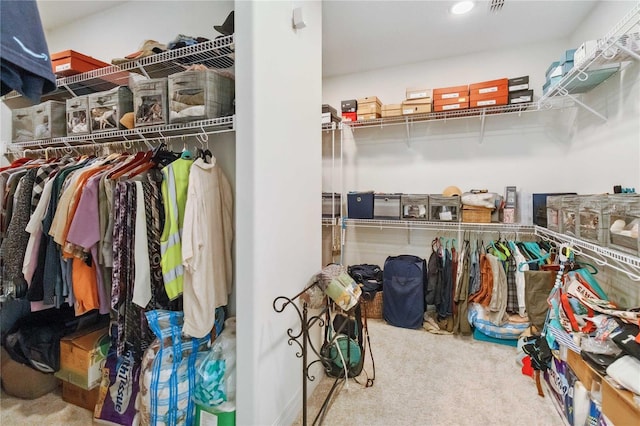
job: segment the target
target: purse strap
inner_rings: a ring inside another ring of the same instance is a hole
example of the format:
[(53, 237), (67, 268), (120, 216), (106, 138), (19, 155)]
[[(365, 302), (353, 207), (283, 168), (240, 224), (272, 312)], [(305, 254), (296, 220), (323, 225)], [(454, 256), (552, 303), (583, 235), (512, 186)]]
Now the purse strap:
[[(365, 373), (366, 377), (366, 383), (364, 384), (365, 388), (374, 386), (375, 376), (375, 363), (371, 347), (370, 339), (368, 331), (367, 314), (368, 304), (364, 304), (364, 309), (362, 309), (362, 315), (363, 333), (365, 338), (363, 342), (364, 347), (363, 353), (363, 357), (365, 356), (368, 346), (368, 349), (372, 364), (372, 377), (369, 377), (368, 373), (363, 369)], [(356, 318), (358, 321), (359, 312), (356, 312)], [(358, 383), (357, 379), (353, 379)]]

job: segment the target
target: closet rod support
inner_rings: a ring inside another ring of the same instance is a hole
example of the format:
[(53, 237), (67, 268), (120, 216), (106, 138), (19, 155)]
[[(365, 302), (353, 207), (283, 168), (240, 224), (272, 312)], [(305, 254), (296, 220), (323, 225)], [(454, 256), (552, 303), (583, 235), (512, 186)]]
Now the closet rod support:
[(410, 147), (410, 134), (409, 117), (405, 118), (406, 132), (407, 139), (406, 140), (407, 147)]
[(617, 47), (625, 52), (634, 58), (638, 61), (640, 61), (640, 55), (624, 46), (619, 41), (617, 42), (616, 43)]
[(607, 117), (606, 117), (595, 110), (581, 101), (576, 97), (568, 93), (567, 92), (566, 96), (573, 100), (576, 103), (588, 111), (595, 115), (601, 119), (606, 122), (607, 121)]
[(483, 144), (482, 143), (484, 137), (485, 127), (486, 109), (483, 109), (480, 117), (481, 121), (481, 124), (479, 138), (479, 144)]

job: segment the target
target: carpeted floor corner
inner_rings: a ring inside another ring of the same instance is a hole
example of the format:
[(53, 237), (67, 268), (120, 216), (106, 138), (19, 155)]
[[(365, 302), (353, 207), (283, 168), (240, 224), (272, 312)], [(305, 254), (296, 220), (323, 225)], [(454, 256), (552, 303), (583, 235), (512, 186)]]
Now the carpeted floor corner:
[[(431, 334), (423, 330), (410, 330), (391, 326), (380, 320), (369, 320), (369, 328), (376, 368), (375, 386), (366, 388), (351, 380), (335, 396), (322, 424), (327, 425), (442, 425), (537, 425), (552, 426), (565, 424), (550, 401), (551, 396), (539, 397), (533, 379), (522, 374), (516, 360), (516, 348), (508, 346), (474, 340), (470, 337)], [(308, 422), (310, 426), (334, 380), (323, 376), (309, 401)], [(365, 364), (365, 370), (371, 374), (371, 364)], [(295, 425), (302, 425), (301, 415)]]

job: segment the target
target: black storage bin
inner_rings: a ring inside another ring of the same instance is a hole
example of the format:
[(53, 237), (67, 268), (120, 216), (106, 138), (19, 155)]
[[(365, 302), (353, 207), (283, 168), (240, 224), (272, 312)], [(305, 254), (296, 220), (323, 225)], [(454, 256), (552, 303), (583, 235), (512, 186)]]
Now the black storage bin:
[(347, 194), (348, 210), (348, 218), (353, 219), (373, 219), (374, 215), (374, 194), (372, 190), (371, 192), (351, 192)]

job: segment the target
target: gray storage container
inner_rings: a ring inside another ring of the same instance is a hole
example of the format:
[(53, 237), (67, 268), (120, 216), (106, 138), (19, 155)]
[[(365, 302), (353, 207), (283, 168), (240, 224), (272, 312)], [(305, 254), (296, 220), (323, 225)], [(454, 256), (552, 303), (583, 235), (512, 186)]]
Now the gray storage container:
[(85, 135), (90, 133), (90, 131), (88, 97), (85, 95), (72, 98), (66, 100), (66, 106), (67, 136), (80, 135)]
[(135, 127), (157, 125), (164, 125), (168, 123), (168, 112), (167, 81), (166, 77), (165, 78), (153, 79), (143, 80), (136, 82), (132, 85), (135, 119)]
[(339, 217), (341, 213), (341, 194), (337, 193), (322, 193), (322, 218), (330, 218)]
[(378, 193), (374, 195), (374, 219), (400, 220), (401, 215), (401, 194)]
[(402, 219), (409, 220), (428, 220), (429, 210), (429, 196), (426, 194), (402, 194), (401, 198), (402, 210)]
[(609, 228), (609, 217), (608, 210), (609, 200), (607, 195), (593, 195), (591, 196), (581, 197), (580, 201), (578, 222), (579, 224), (577, 236), (582, 239), (588, 241), (604, 246), (607, 244), (606, 232)]
[(177, 123), (228, 116), (233, 114), (233, 101), (235, 97), (235, 82), (230, 78), (222, 75), (214, 70), (204, 71), (186, 71), (168, 76), (169, 104), (169, 123)]
[(560, 217), (560, 227), (559, 232), (576, 237), (579, 227), (579, 214), (580, 196), (564, 195), (566, 196), (562, 196), (562, 201)]
[(555, 232), (560, 232), (560, 226), (562, 203), (564, 195), (555, 195), (547, 197), (546, 202), (547, 228)]
[(26, 107), (12, 110), (12, 142), (22, 142), (34, 140), (33, 111), (33, 107)]
[(433, 195), (429, 195), (429, 220), (436, 221), (452, 221), (456, 222), (460, 221), (460, 215), (461, 201), (459, 196), (444, 196), (435, 194)]
[(635, 255), (640, 254), (640, 237), (639, 233), (640, 223), (640, 195), (634, 194), (617, 194), (609, 196), (610, 200), (608, 210), (610, 224), (607, 230), (608, 240), (608, 247)]
[(101, 92), (88, 95), (88, 99), (91, 118), (91, 133), (110, 131), (126, 128), (119, 122), (123, 115), (133, 110), (133, 105), (132, 94), (127, 86), (120, 86), (108, 91)]
[(66, 106), (65, 102), (53, 101), (47, 101), (33, 107), (34, 140), (47, 139), (66, 136)]

